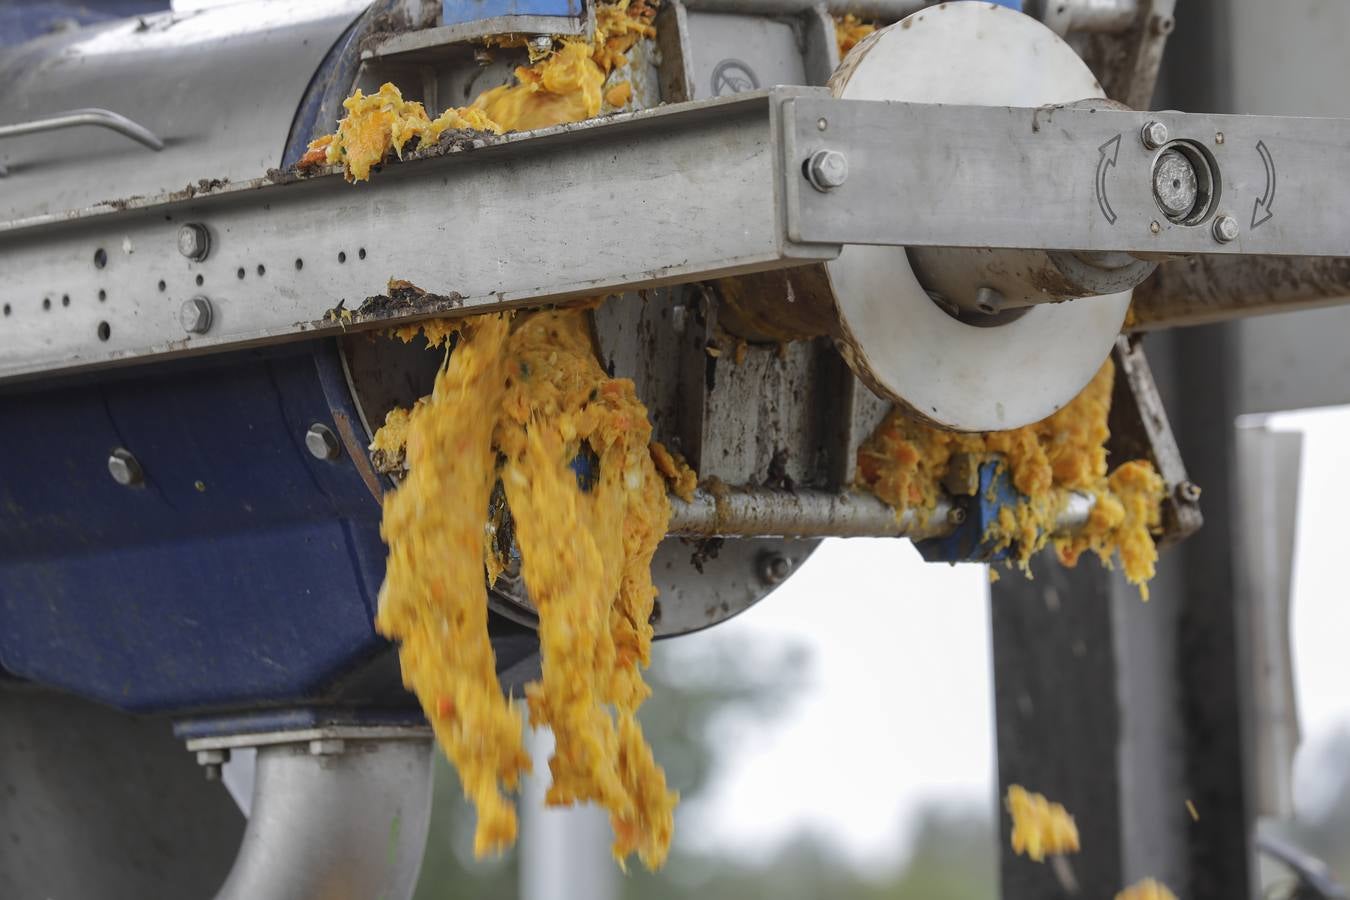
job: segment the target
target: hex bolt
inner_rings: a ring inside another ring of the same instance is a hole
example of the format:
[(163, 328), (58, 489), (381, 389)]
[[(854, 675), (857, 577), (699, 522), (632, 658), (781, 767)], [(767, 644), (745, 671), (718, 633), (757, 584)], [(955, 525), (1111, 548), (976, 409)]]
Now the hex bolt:
[(846, 156), (840, 151), (822, 149), (814, 152), (807, 162), (806, 171), (807, 178), (814, 188), (822, 192), (827, 192), (843, 185), (848, 177), (848, 164)]
[(212, 323), (213, 313), (212, 305), (209, 299), (203, 296), (197, 296), (184, 301), (180, 308), (180, 322), (185, 331), (191, 334), (203, 334), (209, 331)]
[(188, 223), (180, 227), (177, 238), (177, 243), (180, 254), (189, 259), (196, 261), (204, 260), (208, 255), (210, 248), (209, 232), (204, 225), (197, 223)]
[(762, 557), (759, 563), (759, 578), (766, 585), (778, 585), (785, 581), (792, 572), (793, 566), (791, 560), (779, 553), (771, 553)]
[(305, 434), (305, 444), (312, 456), (320, 460), (333, 460), (339, 457), (341, 449), (339, 440), (333, 431), (325, 425), (320, 423), (313, 423)]
[(197, 763), (202, 766), (206, 780), (211, 781), (220, 781), (223, 764), (230, 760), (231, 754), (230, 749), (207, 749), (197, 751), (196, 756)]
[(138, 486), (144, 483), (144, 475), (141, 465), (131, 452), (123, 448), (115, 448), (109, 456), (107, 464), (109, 472), (115, 481), (122, 486)]
[(1221, 215), (1215, 219), (1213, 227), (1213, 234), (1216, 240), (1222, 243), (1228, 243), (1236, 240), (1239, 235), (1239, 226), (1237, 220), (1229, 215)]
[(1141, 127), (1140, 137), (1143, 143), (1149, 150), (1157, 150), (1169, 141), (1169, 132), (1166, 125), (1158, 121), (1150, 121)]
[(1006, 298), (997, 290), (988, 286), (977, 288), (975, 300), (977, 310), (986, 315), (995, 315), (1006, 307)]
[(1177, 484), (1175, 488), (1175, 495), (1178, 500), (1185, 503), (1195, 503), (1200, 499), (1201, 493), (1201, 488), (1192, 481), (1186, 480)]

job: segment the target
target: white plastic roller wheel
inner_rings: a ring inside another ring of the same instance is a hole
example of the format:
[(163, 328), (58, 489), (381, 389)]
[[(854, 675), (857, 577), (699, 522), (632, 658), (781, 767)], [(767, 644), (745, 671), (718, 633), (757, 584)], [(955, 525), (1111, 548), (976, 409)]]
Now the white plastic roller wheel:
[[(1039, 421), (1064, 406), (1087, 384), (1107, 357), (1124, 322), (1131, 292), (1035, 306), (1013, 321), (993, 327), (971, 326), (947, 314), (932, 301), (917, 279), (903, 247), (849, 245), (826, 269), (840, 318), (843, 349), (856, 373), (878, 393), (907, 407), (913, 414), (944, 428), (963, 431), (1006, 430)], [(846, 99), (1030, 107), (1104, 97), (1102, 89), (1085, 63), (1062, 39), (1032, 17), (985, 2), (951, 2), (919, 12), (866, 38), (848, 55), (830, 82), (834, 95)]]

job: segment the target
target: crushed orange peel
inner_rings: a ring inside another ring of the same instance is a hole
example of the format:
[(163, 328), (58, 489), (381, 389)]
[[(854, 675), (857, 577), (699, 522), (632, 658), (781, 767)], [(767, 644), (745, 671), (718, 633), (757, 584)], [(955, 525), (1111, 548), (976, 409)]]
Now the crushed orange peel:
[(1014, 784), (1009, 786), (1005, 800), (1005, 805), (1012, 819), (1011, 845), (1014, 852), (1037, 862), (1043, 862), (1047, 856), (1065, 855), (1080, 850), (1078, 830), (1073, 819), (1062, 804), (1050, 802), (1042, 794), (1030, 792), (1020, 785)]

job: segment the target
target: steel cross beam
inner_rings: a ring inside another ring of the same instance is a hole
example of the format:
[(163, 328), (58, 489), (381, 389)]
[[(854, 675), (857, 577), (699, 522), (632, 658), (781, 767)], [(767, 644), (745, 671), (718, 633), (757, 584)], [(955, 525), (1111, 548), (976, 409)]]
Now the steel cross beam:
[[(1145, 113), (1095, 106), (1018, 109), (836, 100), (817, 88), (779, 88), (500, 137), (482, 136), (436, 147), (352, 187), (331, 171), (305, 178), (283, 173), (240, 184), (212, 183), (158, 198), (127, 198), (60, 215), (0, 224), (0, 381), (389, 325), (395, 322), (543, 303), (829, 260), (847, 243), (1129, 252), (1149, 256), (1180, 254), (1350, 255), (1350, 125), (1347, 121)], [(427, 293), (379, 303), (391, 278), (408, 281)]]
[(823, 191), (789, 172), (786, 180), (788, 235), (792, 240), (835, 243), (1121, 252), (1145, 255), (1202, 254), (1350, 256), (1350, 120), (1140, 112), (1105, 106), (1106, 100), (1032, 109), (854, 101), (807, 96), (784, 100), (785, 157), (805, 161), (832, 150), (848, 160), (845, 182)]

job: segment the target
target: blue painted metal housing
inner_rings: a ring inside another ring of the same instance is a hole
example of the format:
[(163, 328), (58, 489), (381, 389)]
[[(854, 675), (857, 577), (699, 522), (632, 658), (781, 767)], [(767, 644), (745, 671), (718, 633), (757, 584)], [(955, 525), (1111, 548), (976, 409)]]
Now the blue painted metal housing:
[(490, 18), (525, 15), (534, 16), (554, 16), (574, 18), (583, 15), (584, 7), (582, 0), (442, 0), (442, 24), (446, 25), (467, 23)]
[[(314, 356), (336, 352), (328, 343), (161, 365), (0, 395), (0, 474), (0, 666), (12, 673), (127, 709), (148, 710), (281, 702), (316, 695), (340, 673), (387, 646), (371, 627), (386, 552), (378, 534), (379, 506), (348, 455), (331, 462), (314, 458), (304, 446), (305, 431), (315, 422), (336, 428)], [(118, 447), (131, 451), (146, 473), (142, 487), (119, 486), (107, 472), (108, 453)]]
[(956, 505), (965, 512), (965, 519), (955, 530), (945, 537), (916, 542), (916, 547), (925, 560), (947, 562), (990, 562), (1005, 559), (1012, 548), (996, 548), (995, 544), (985, 537), (990, 525), (997, 519), (1000, 509), (1006, 506), (1014, 506), (1026, 500), (1013, 485), (1006, 466), (1001, 461), (985, 461), (979, 467), (978, 488), (974, 496), (957, 498)]

